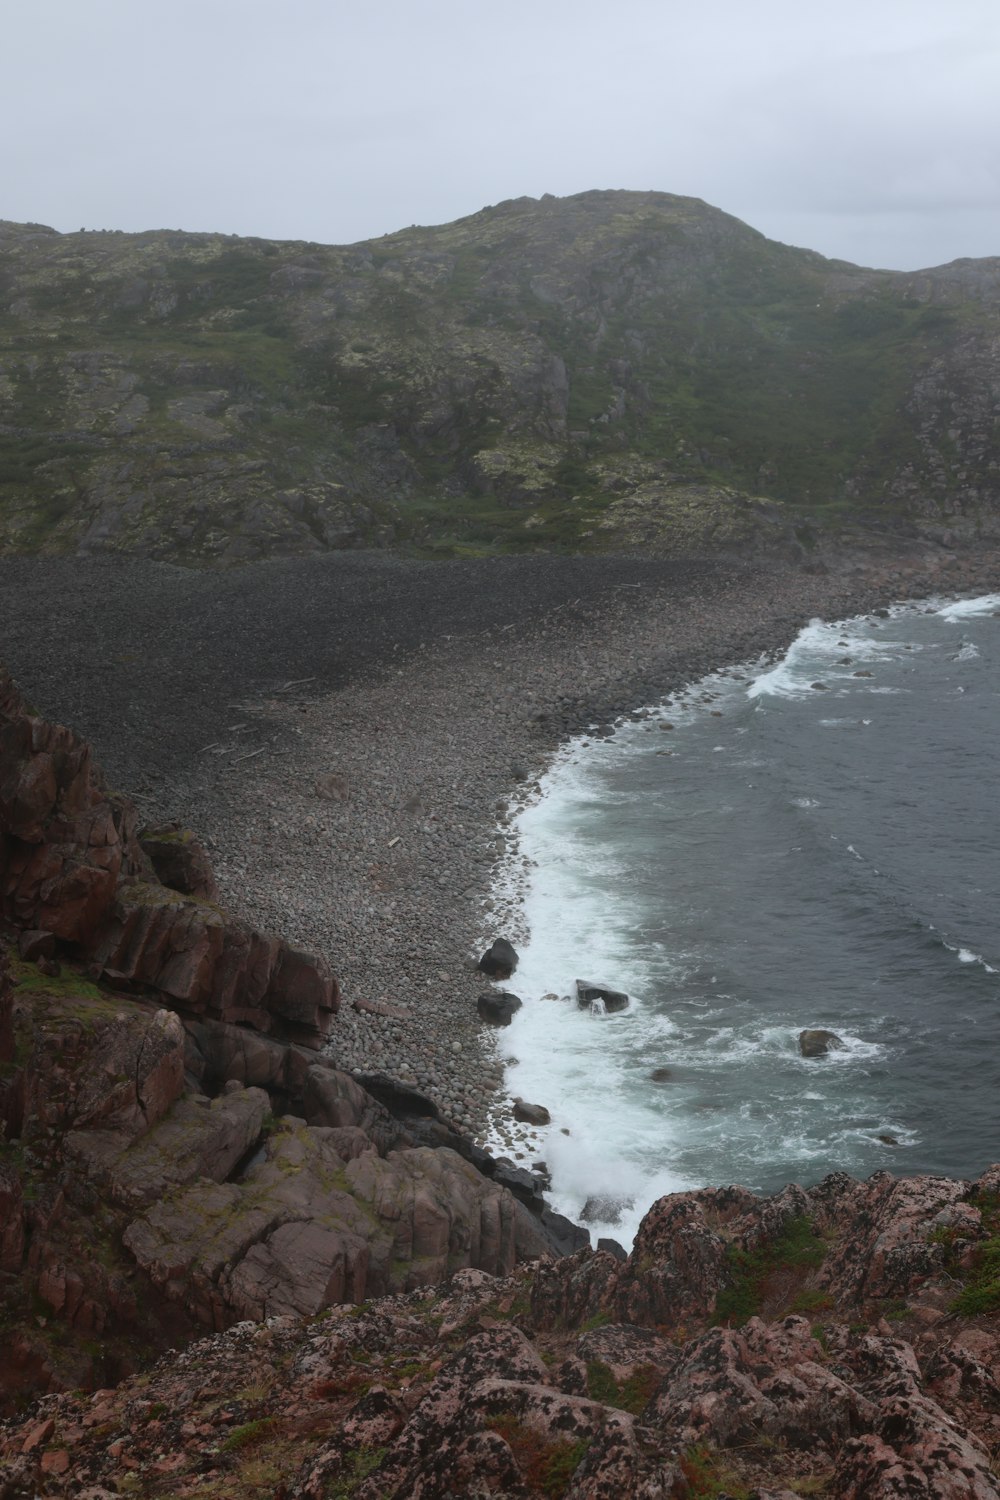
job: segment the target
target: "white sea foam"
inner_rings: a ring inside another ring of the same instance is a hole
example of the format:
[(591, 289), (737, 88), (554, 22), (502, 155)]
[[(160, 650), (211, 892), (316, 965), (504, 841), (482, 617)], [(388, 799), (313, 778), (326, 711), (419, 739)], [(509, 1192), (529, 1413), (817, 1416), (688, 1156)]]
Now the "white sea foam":
[(871, 622), (862, 616), (851, 620), (831, 623), (815, 620), (802, 630), (781, 660), (756, 676), (746, 691), (749, 699), (784, 698), (801, 698), (817, 691), (815, 684), (820, 679), (827, 690), (834, 690), (841, 694), (863, 687), (870, 692), (867, 679), (858, 679), (856, 673), (880, 662), (891, 662), (911, 644), (881, 636), (873, 636)]
[(1000, 610), (1000, 593), (994, 593), (973, 598), (949, 602), (935, 610), (940, 618), (952, 623), (979, 616), (990, 615)]
[(989, 963), (983, 956), (966, 947), (952, 944), (942, 939), (944, 947), (956, 955), (958, 962), (964, 965), (977, 965), (983, 968), (987, 973), (996, 974), (1000, 971)]

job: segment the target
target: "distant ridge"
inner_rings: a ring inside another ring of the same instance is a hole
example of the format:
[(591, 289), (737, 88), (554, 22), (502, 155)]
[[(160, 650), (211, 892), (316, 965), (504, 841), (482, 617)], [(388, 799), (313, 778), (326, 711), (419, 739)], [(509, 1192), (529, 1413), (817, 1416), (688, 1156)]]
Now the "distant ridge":
[(27, 552), (122, 550), (207, 565), (341, 547), (397, 545), (440, 556), (558, 548), (686, 554), (804, 542), (829, 525), (997, 526), (1000, 515), (1000, 259), (966, 260), (915, 273), (867, 270), (777, 243), (701, 200), (651, 192), (593, 191), (566, 198), (515, 198), (444, 226), (418, 227), (346, 247), (176, 231), (59, 233), (43, 225), (0, 222), (0, 550)]

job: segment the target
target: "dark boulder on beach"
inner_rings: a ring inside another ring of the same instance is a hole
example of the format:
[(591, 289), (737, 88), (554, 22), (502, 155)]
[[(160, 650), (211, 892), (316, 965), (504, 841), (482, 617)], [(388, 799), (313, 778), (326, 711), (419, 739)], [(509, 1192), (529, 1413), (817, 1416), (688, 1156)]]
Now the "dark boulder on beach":
[(843, 1048), (844, 1044), (841, 1038), (831, 1031), (823, 1029), (806, 1029), (799, 1034), (798, 1043), (801, 1056), (809, 1058), (827, 1055), (831, 1051)]
[(511, 943), (503, 938), (498, 938), (482, 956), (477, 966), (480, 971), (492, 978), (503, 979), (509, 978), (517, 968), (518, 956)]
[(596, 1000), (602, 1002), (604, 1010), (608, 1013), (620, 1012), (628, 1008), (630, 1002), (628, 994), (607, 987), (578, 979), (576, 985), (578, 1005), (583, 1009), (594, 1009)]
[(551, 1123), (551, 1117), (549, 1111), (543, 1106), (525, 1101), (519, 1098), (515, 1098), (513, 1104), (513, 1113), (514, 1119), (520, 1122), (539, 1126)]
[(515, 995), (506, 991), (482, 993), (477, 1000), (477, 1011), (482, 1020), (493, 1026), (508, 1026), (516, 1012), (522, 1008), (522, 1001)]

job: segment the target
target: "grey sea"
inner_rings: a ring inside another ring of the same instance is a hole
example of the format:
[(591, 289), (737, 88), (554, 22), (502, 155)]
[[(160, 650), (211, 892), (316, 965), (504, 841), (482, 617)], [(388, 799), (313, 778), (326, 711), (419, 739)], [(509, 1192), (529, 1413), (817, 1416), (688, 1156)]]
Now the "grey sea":
[[(518, 866), (529, 878), (521, 909), (529, 934), (514, 985), (526, 1004), (502, 1039), (511, 1091), (548, 1106), (554, 1121), (538, 1148), (552, 1174), (554, 1206), (577, 1218), (591, 1198), (591, 1229), (630, 1242), (644, 1210), (663, 1192), (732, 1182), (769, 1192), (792, 1180), (809, 1185), (831, 1171), (974, 1175), (1000, 1156), (1000, 600), (999, 596), (896, 607), (885, 616), (809, 625), (780, 661), (745, 664), (705, 680), (604, 740), (577, 739), (560, 753), (544, 780), (542, 796), (520, 816)], [(617, 1016), (580, 1010), (572, 996), (577, 977), (627, 990), (632, 1005)], [(802, 1057), (797, 1040), (805, 1028), (829, 1029), (842, 1044), (818, 1059)]]

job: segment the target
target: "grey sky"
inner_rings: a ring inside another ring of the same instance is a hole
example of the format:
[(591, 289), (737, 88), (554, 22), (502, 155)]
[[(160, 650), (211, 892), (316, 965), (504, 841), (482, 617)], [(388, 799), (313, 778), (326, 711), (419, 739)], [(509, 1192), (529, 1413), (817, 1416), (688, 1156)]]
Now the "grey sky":
[(441, 223), (513, 196), (574, 193), (592, 187), (646, 188), (699, 196), (777, 239), (866, 264), (915, 269), (961, 256), (1000, 255), (1000, 6), (989, 0), (701, 0), (428, 0), (170, 0), (5, 0), (3, 88), (0, 92), (0, 217), (46, 222), (60, 229), (174, 227), (342, 243), (417, 223)]

